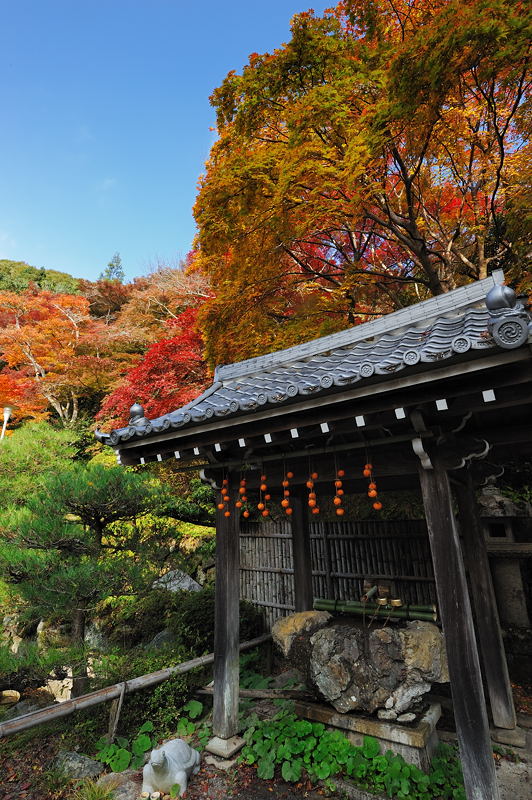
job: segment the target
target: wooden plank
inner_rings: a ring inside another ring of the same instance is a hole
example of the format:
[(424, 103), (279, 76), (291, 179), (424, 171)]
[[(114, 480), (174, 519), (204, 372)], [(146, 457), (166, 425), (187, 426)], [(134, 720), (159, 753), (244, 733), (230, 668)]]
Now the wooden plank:
[[(300, 690), (267, 690), (245, 689), (239, 688), (239, 697), (258, 699), (298, 699), (313, 698), (312, 692)], [(214, 692), (213, 687), (207, 686), (200, 689), (196, 690), (196, 694), (212, 696)]]
[[(239, 647), (239, 553), (240, 549), (239, 532), (239, 516), (233, 506), (230, 517), (225, 517), (225, 511), (217, 508), (216, 517), (216, 564), (215, 609), (214, 674), (213, 729), (214, 735), (224, 739), (230, 738), (238, 733)], [(238, 491), (238, 480), (234, 473), (229, 478), (230, 497), (234, 497)]]
[(294, 490), (290, 499), (293, 512), (291, 516), (292, 532), (292, 547), (294, 571), (295, 610), (298, 612), (312, 610), (313, 604), (312, 572), (308, 510), (306, 495), (301, 491)]
[(455, 718), (467, 800), (499, 800), (500, 796), (497, 784), (473, 621), (457, 527), (454, 519), (452, 497), (448, 475), (438, 456), (436, 452), (431, 455), (433, 470), (426, 470), (420, 465), (419, 472), (435, 575), (440, 615), (443, 623)]
[(325, 576), (327, 588), (327, 599), (336, 599), (335, 590), (332, 575), (332, 568), (330, 546), (328, 534), (327, 522), (322, 521), (320, 524), (320, 528), (322, 533), (323, 539), (322, 543), (324, 560)]
[(516, 716), (496, 601), (494, 593), (482, 525), (479, 517), (472, 477), (468, 470), (462, 470), (459, 474), (460, 480), (453, 483), (454, 492), (458, 507), (461, 530), (476, 620), (476, 626), (486, 681), (488, 689), (493, 720), (497, 727), (511, 729), (516, 728)]
[(488, 554), (491, 555), (495, 555), (499, 557), (519, 558), (522, 557), (524, 558), (532, 556), (532, 543), (528, 542), (507, 542), (489, 541), (486, 543)]

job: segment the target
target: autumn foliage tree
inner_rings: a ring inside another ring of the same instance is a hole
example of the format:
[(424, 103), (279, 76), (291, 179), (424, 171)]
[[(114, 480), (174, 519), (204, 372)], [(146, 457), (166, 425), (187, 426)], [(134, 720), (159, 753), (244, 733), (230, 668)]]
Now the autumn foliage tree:
[(127, 423), (131, 405), (136, 402), (142, 403), (148, 417), (153, 418), (173, 410), (196, 397), (205, 387), (208, 382), (208, 375), (203, 357), (203, 342), (196, 330), (197, 309), (190, 308), (180, 314), (176, 318), (167, 321), (166, 330), (171, 335), (161, 339), (149, 347), (145, 355), (138, 365), (131, 369), (117, 387), (104, 401), (98, 419), (108, 425), (118, 427)]
[(30, 288), (22, 292), (0, 292), (0, 349), (3, 366), (0, 375), (5, 394), (16, 404), (15, 414), (20, 418), (25, 416), (40, 417), (48, 408), (52, 408), (65, 426), (75, 423), (79, 415), (81, 402), (90, 407), (91, 399), (97, 403), (109, 389), (114, 379), (131, 364), (134, 354), (129, 353), (126, 338), (119, 330), (111, 330), (104, 322), (90, 318), (88, 300), (81, 296), (56, 293)]
[(516, 276), (528, 231), (519, 223), (530, 183), (525, 174), (530, 151), (529, 49), (530, 19), (527, 3), (509, 0), (346, 0), (320, 18), (309, 11), (293, 18), (291, 41), (271, 54), (252, 54), (241, 75), (231, 72), (210, 99), (216, 109), (219, 138), (212, 149), (194, 212), (199, 228), (196, 267), (209, 277), (217, 298), (207, 302), (201, 317), (210, 362), (230, 361), (312, 337), (486, 276), (490, 269), (501, 264)]
[(180, 314), (189, 308), (196, 308), (207, 300), (214, 297), (207, 278), (198, 271), (191, 268), (195, 254), (190, 254), (185, 262), (172, 266), (160, 262), (147, 276), (135, 279), (131, 287), (130, 296), (127, 303), (123, 305), (117, 318), (117, 326), (128, 331), (130, 338), (146, 345), (167, 337), (169, 324), (178, 319)]

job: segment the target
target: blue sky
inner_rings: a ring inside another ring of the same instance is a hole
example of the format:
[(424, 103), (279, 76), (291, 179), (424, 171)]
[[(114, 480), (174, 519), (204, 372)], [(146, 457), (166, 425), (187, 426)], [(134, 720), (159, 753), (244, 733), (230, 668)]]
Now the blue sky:
[[(309, 0), (270, 0), (260, 3), (249, 0), (205, 0), (201, 3), (175, 0), (0, 0), (2, 43), (0, 50), (0, 96), (3, 122), (0, 128), (0, 256), (95, 279), (116, 251), (120, 252), (128, 280), (145, 272), (159, 260), (173, 262), (187, 254), (195, 231), (191, 212), (198, 181), (213, 141), (214, 112), (209, 103), (209, 95), (231, 69), (240, 71), (250, 53), (269, 51), (288, 39), (290, 16), (309, 7)], [(332, 3), (311, 3), (318, 13)]]

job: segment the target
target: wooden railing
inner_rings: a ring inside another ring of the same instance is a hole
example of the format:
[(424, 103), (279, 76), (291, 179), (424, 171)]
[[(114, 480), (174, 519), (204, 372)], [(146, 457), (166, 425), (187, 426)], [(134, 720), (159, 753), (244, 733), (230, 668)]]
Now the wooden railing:
[[(92, 692), (15, 718), (4, 722), (0, 723), (0, 738), (8, 736), (95, 705), (120, 698), (127, 694), (156, 685), (175, 675), (189, 672), (196, 668), (205, 666), (214, 662), (214, 654), (211, 653), (174, 666), (151, 673)], [(270, 640), (271, 634), (266, 634), (243, 643), (239, 647), (241, 651), (251, 649)]]

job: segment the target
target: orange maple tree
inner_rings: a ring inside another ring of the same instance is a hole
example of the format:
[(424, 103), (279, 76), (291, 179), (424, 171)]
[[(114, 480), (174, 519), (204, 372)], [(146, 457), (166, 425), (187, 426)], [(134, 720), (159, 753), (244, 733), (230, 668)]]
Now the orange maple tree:
[(13, 401), (19, 407), (18, 416), (40, 416), (49, 407), (54, 410), (64, 425), (74, 424), (79, 416), (80, 400), (86, 403), (89, 397), (101, 398), (120, 373), (130, 366), (136, 355), (127, 353), (127, 343), (120, 344), (126, 337), (118, 330), (113, 331), (101, 321), (90, 319), (88, 300), (81, 296), (56, 293), (30, 288), (20, 293), (0, 292), (0, 350), (4, 368), (2, 373), (10, 388), (5, 390), (25, 403)]
[[(495, 266), (503, 266), (516, 278), (527, 234), (517, 223), (527, 198), (527, 159), (530, 155), (529, 48), (530, 13), (526, 3), (502, 0), (346, 0), (320, 17), (309, 11), (293, 18), (291, 41), (271, 54), (252, 54), (241, 75), (231, 72), (210, 99), (217, 111), (219, 137), (212, 150), (194, 210), (199, 230), (195, 263), (216, 289), (216, 299), (207, 302), (200, 316), (211, 363), (241, 358), (319, 335), (483, 277)], [(224, 331), (229, 324), (238, 332), (229, 342)]]

